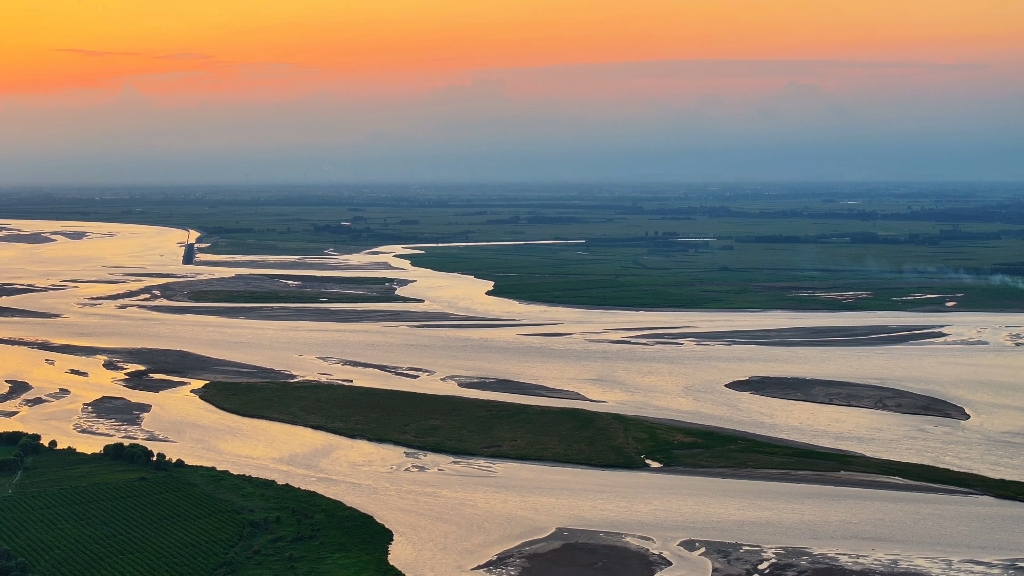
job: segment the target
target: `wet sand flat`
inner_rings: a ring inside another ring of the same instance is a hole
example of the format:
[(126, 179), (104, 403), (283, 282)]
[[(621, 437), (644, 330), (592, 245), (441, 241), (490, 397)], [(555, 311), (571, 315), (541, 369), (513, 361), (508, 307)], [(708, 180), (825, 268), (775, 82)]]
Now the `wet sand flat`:
[(177, 302), (303, 303), (331, 302), (336, 303), (423, 302), (419, 299), (397, 296), (396, 290), (411, 283), (407, 280), (373, 277), (323, 276), (288, 274), (239, 274), (231, 276), (215, 278), (190, 279), (161, 283), (110, 295), (96, 296), (91, 300), (123, 300), (130, 299), (147, 301), (162, 300)]
[(435, 374), (435, 371), (423, 368), (372, 363), (340, 358), (324, 356), (318, 356), (317, 359), (328, 364), (381, 371), (399, 377), (411, 379), (417, 379), (424, 376), (431, 376)]
[(841, 381), (809, 378), (789, 377), (752, 376), (746, 379), (730, 382), (724, 387), (737, 391), (767, 397), (839, 406), (864, 408), (904, 414), (932, 416), (957, 420), (969, 420), (970, 416), (963, 407), (938, 398), (884, 386)]
[(443, 323), (419, 324), (411, 326), (414, 328), (439, 329), (480, 329), (503, 328), (516, 328), (527, 327), (548, 326), (557, 325), (557, 323), (523, 323), (518, 322), (514, 323)]
[(866, 326), (820, 326), (741, 330), (666, 332), (637, 334), (630, 339), (649, 340), (689, 341), (741, 345), (813, 347), (848, 347), (892, 345), (931, 340), (947, 337), (949, 333), (939, 330), (944, 325), (870, 325)]
[(841, 488), (854, 488), (914, 493), (965, 496), (980, 496), (978, 492), (968, 489), (906, 480), (896, 477), (848, 472), (823, 472), (792, 470), (755, 469), (743, 468), (721, 468), (713, 469), (670, 467), (663, 467), (649, 470), (651, 473), (712, 478), (800, 484)]
[(959, 576), (975, 576), (999, 574), (1009, 576), (1024, 574), (1024, 565), (1018, 560), (970, 560), (936, 557), (925, 558), (896, 554), (867, 554), (789, 546), (771, 546), (743, 543), (693, 539), (678, 542), (679, 547), (691, 553), (698, 553), (712, 564), (711, 576), (750, 576), (756, 574), (760, 576), (943, 576), (955, 574)]
[(149, 374), (149, 370), (137, 370), (126, 373), (126, 378), (119, 379), (117, 383), (131, 390), (158, 393), (188, 385), (188, 382), (164, 378), (155, 377)]
[(283, 306), (181, 306), (159, 305), (139, 305), (135, 308), (166, 314), (211, 316), (223, 318), (269, 321), (297, 321), (339, 323), (381, 323), (386, 322), (411, 323), (441, 321), (495, 321), (500, 319), (470, 316), (455, 313), (405, 310), (388, 310)]
[(32, 385), (26, 381), (14, 379), (8, 379), (4, 381), (8, 385), (8, 389), (4, 392), (0, 394), (0, 403), (3, 403), (19, 399), (33, 389)]
[(226, 257), (212, 258), (203, 254), (193, 265), (211, 267), (289, 270), (349, 271), (390, 271), (403, 269), (386, 262), (360, 262), (340, 259), (335, 257), (294, 257), (272, 258), (234, 258)]
[(31, 284), (0, 283), (0, 297), (13, 296), (24, 294), (46, 292), (65, 289), (68, 287), (59, 285), (53, 286), (43, 286)]
[(538, 539), (528, 541), (500, 553), (487, 562), (474, 568), (490, 576), (653, 576), (672, 565), (672, 561), (634, 542), (645, 542), (654, 543), (652, 539), (641, 535), (568, 528), (558, 528), (550, 534)]
[(451, 375), (440, 380), (454, 383), (461, 388), (509, 394), (602, 403), (600, 400), (594, 400), (584, 395), (574, 391), (556, 388), (543, 385), (507, 379), (475, 376)]
[[(229, 381), (240, 382), (258, 380), (273, 381), (287, 381), (295, 379), (290, 372), (249, 364), (220, 359), (180, 350), (149, 348), (124, 348), (89, 346), (57, 343), (47, 341), (6, 338), (0, 338), (0, 345), (14, 346), (82, 357), (106, 357), (105, 366), (109, 369), (119, 367), (122, 363), (146, 366), (145, 374), (159, 374), (192, 379)], [(135, 377), (142, 377), (143, 373), (136, 373)]]
[(82, 405), (81, 413), (72, 427), (77, 433), (155, 442), (174, 442), (165, 435), (143, 428), (142, 424), (145, 417), (152, 409), (152, 405), (146, 403), (134, 402), (122, 397), (104, 396)]
[(37, 231), (27, 231), (12, 227), (6, 226), (0, 226), (0, 243), (21, 244), (27, 244), (31, 245), (46, 244), (57, 242), (57, 238), (76, 241), (90, 238), (107, 236), (107, 234), (75, 230)]
[(19, 318), (42, 319), (49, 319), (62, 318), (62, 315), (53, 313), (36, 311), (10, 307), (0, 306), (0, 318)]

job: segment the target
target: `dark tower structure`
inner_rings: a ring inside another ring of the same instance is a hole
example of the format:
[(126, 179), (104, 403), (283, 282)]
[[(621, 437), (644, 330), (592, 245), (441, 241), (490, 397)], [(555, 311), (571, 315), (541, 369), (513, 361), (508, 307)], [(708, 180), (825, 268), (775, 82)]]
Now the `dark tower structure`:
[(190, 230), (189, 232), (186, 241), (182, 261), (182, 265), (193, 265), (195, 260), (196, 254), (195, 243), (190, 241)]

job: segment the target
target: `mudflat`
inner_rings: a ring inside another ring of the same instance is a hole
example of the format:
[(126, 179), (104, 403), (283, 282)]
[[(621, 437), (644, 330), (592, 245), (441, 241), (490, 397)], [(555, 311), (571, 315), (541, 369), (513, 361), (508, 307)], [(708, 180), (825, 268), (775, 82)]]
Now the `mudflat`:
[(417, 379), (423, 376), (430, 376), (436, 373), (432, 370), (416, 367), (379, 364), (341, 358), (324, 356), (317, 357), (317, 359), (328, 364), (381, 371), (396, 376), (411, 379)]
[(181, 302), (233, 303), (354, 303), (395, 302), (422, 302), (422, 300), (397, 295), (396, 290), (412, 281), (392, 278), (370, 277), (324, 276), (291, 274), (238, 274), (220, 278), (189, 279), (162, 283), (111, 295), (96, 297), (92, 300), (119, 300), (132, 299), (149, 301), (162, 300)]
[(339, 259), (335, 257), (305, 257), (277, 258), (250, 258), (212, 259), (198, 258), (194, 265), (225, 268), (244, 268), (290, 270), (353, 271), (379, 271), (400, 270), (402, 269), (385, 262), (356, 262)]
[(8, 385), (8, 389), (4, 392), (0, 394), (0, 403), (3, 403), (15, 400), (22, 397), (33, 389), (32, 385), (26, 381), (13, 379), (8, 379), (4, 381)]
[(464, 315), (445, 312), (403, 310), (336, 308), (285, 306), (184, 306), (162, 305), (138, 305), (136, 308), (167, 314), (211, 316), (225, 318), (270, 321), (299, 321), (341, 323), (363, 323), (386, 322), (409, 323), (459, 321), (495, 321), (500, 319)]
[(755, 574), (766, 576), (935, 576), (953, 574), (960, 576), (977, 576), (993, 574), (1020, 574), (1019, 560), (970, 560), (933, 557), (924, 558), (888, 553), (857, 554), (835, 550), (819, 550), (811, 548), (791, 546), (775, 546), (708, 540), (686, 539), (676, 545), (691, 553), (698, 553), (712, 564), (711, 576), (749, 576)]
[(519, 395), (591, 402), (604, 402), (599, 400), (594, 400), (578, 392), (531, 383), (502, 378), (456, 375), (451, 375), (441, 379), (442, 381), (454, 383), (460, 388)]
[(487, 562), (473, 568), (493, 576), (652, 576), (671, 566), (672, 562), (660, 554), (652, 552), (634, 541), (655, 543), (649, 537), (632, 534), (568, 528), (558, 528), (549, 535), (523, 543), (500, 553)]
[(792, 377), (752, 376), (746, 379), (730, 382), (724, 387), (737, 391), (767, 397), (807, 402), (878, 410), (903, 414), (932, 416), (966, 421), (971, 418), (963, 407), (938, 398), (885, 386), (833, 380)]
[(709, 331), (659, 332), (637, 334), (628, 338), (635, 340), (664, 341), (687, 341), (722, 344), (797, 347), (851, 347), (891, 345), (930, 340), (946, 337), (951, 335), (940, 330), (944, 325), (865, 325), (861, 326), (822, 326), (737, 330)]
[(0, 318), (18, 318), (41, 319), (50, 319), (61, 318), (64, 317), (60, 314), (23, 309), (10, 307), (0, 306)]
[(104, 367), (109, 370), (121, 371), (127, 368), (124, 364), (132, 364), (146, 366), (145, 373), (137, 371), (128, 376), (141, 379), (144, 375), (155, 374), (201, 380), (245, 381), (257, 378), (272, 381), (286, 381), (294, 379), (294, 375), (289, 372), (260, 366), (211, 357), (187, 351), (155, 348), (101, 347), (56, 343), (44, 340), (32, 340), (13, 338), (0, 338), (0, 345), (14, 346), (82, 357), (105, 357)]
[(81, 413), (72, 427), (76, 432), (99, 436), (116, 437), (125, 439), (158, 442), (174, 442), (169, 437), (154, 431), (144, 428), (142, 424), (145, 417), (152, 409), (152, 405), (146, 403), (134, 402), (122, 397), (104, 396), (82, 405)]

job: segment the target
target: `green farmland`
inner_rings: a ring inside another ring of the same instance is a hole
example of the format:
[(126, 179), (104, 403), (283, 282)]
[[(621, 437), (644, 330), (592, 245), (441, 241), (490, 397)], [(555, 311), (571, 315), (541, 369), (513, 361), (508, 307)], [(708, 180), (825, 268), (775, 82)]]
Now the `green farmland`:
[(424, 253), (403, 256), (416, 266), (442, 271), (466, 274), (495, 282), (490, 295), (513, 299), (565, 305), (649, 308), (707, 309), (771, 309), (857, 311), (880, 310), (909, 311), (1024, 311), (1024, 263), (1019, 262), (1024, 251), (1024, 241), (1013, 239), (965, 242), (931, 246), (794, 243), (746, 243), (723, 241), (700, 243), (697, 249), (687, 250), (686, 243), (671, 240), (617, 246), (594, 242), (575, 244), (442, 247), (426, 249)]
[[(368, 515), (318, 494), (269, 481), (196, 466), (167, 467), (158, 471), (149, 465), (128, 463), (97, 455), (63, 449), (43, 451), (27, 459), (20, 473), (0, 471), (0, 546), (28, 561), (33, 576), (168, 575), (268, 575), (291, 574), (365, 576), (397, 576), (401, 574), (386, 559), (393, 534)], [(11, 446), (0, 447), (0, 457), (14, 453)]]
[[(202, 253), (292, 255), (354, 252), (382, 245), (467, 242), (573, 240), (586, 242), (566, 245), (433, 248), (409, 258), (416, 265), (447, 272), (465, 273), (495, 282), (493, 295), (553, 304), (642, 308), (951, 311), (1024, 311), (1024, 190), (1017, 184), (838, 184), (633, 185), (346, 186), (129, 188), (91, 189), (11, 189), (0, 192), (0, 218), (33, 218), (152, 224), (201, 230)], [(309, 296), (213, 291), (194, 294), (194, 302), (311, 302)], [(337, 294), (326, 302), (346, 302)]]

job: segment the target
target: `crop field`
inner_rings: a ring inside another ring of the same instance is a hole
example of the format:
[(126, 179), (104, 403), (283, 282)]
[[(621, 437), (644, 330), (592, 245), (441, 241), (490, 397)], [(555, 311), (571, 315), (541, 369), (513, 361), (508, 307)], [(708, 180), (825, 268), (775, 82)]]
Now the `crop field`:
[(158, 471), (145, 466), (114, 461), (99, 455), (80, 454), (71, 450), (51, 450), (31, 457), (12, 487), (13, 474), (0, 475), (0, 544), (29, 561), (33, 574), (52, 576), (145, 574), (150, 575), (247, 574), (399, 575), (386, 561), (392, 533), (365, 514), (317, 494), (263, 480), (192, 466)]
[(996, 479), (937, 467), (791, 446), (715, 431), (656, 423), (620, 414), (352, 386), (309, 382), (291, 383), (242, 383), (210, 382), (198, 391), (201, 399), (232, 414), (300, 425), (344, 436), (445, 453), (619, 468), (647, 468), (645, 457), (670, 467), (721, 469), (739, 468), (828, 472), (860, 472), (971, 489), (1002, 498), (1024, 501), (1024, 482)]
[(467, 274), (494, 282), (493, 296), (555, 304), (645, 308), (950, 311), (1024, 311), (1024, 262), (1020, 262), (1024, 241), (1017, 238), (935, 246), (912, 246), (743, 243), (720, 240), (687, 252), (682, 242), (629, 246), (609, 246), (598, 243), (552, 245), (478, 246), (427, 248), (424, 253), (404, 256), (416, 266), (447, 272)]

